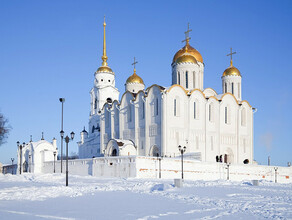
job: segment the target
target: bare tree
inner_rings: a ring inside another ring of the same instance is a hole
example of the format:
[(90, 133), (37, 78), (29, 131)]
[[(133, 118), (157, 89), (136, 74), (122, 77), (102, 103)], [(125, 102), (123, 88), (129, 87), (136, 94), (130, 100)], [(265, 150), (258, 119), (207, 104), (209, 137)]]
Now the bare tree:
[(4, 143), (5, 143), (7, 137), (9, 133), (10, 129), (8, 125), (8, 120), (3, 116), (4, 115), (0, 113), (0, 146)]

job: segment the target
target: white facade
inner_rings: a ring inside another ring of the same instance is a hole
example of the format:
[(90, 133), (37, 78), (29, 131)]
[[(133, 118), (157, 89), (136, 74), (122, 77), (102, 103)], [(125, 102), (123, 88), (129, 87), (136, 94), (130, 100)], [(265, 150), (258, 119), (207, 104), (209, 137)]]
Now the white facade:
[[(178, 145), (186, 146), (186, 153), (192, 158), (207, 162), (220, 162), (241, 164), (253, 162), (253, 109), (247, 101), (241, 101), (242, 94), (241, 89), (241, 76), (239, 71), (232, 65), (224, 71), (222, 78), (222, 94), (218, 94), (211, 88), (204, 89), (204, 66), (203, 59), (199, 52), (190, 46), (188, 37), (186, 40), (186, 45), (175, 54), (172, 64), (172, 86), (163, 87), (155, 84), (145, 89), (143, 80), (134, 73), (126, 82), (125, 92), (119, 101), (119, 93), (114, 84), (115, 78), (114, 73), (95, 73), (95, 85), (91, 92), (92, 99), (88, 133), (84, 131), (81, 134), (81, 141), (79, 145), (79, 158), (90, 158), (96, 156), (114, 156), (127, 155), (175, 157), (179, 155)], [(133, 83), (133, 77), (142, 83)], [(105, 87), (101, 82), (106, 79)]]
[(42, 169), (44, 162), (53, 161), (58, 159), (54, 157), (54, 151), (56, 156), (57, 154), (58, 156), (58, 151), (56, 143), (56, 139), (53, 139), (52, 143), (49, 142), (45, 140), (41, 140), (37, 142), (30, 142), (26, 144), (21, 144), (22, 148), (18, 147), (17, 157), (18, 155), (17, 164), (17, 174), (26, 172), (35, 173), (42, 173)]

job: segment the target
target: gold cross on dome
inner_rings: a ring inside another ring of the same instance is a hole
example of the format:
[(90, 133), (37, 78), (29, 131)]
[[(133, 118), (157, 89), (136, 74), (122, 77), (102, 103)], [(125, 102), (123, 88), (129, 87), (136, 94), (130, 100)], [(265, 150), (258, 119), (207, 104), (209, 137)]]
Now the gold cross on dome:
[(134, 56), (134, 63), (131, 64), (134, 65), (134, 69), (135, 71), (135, 66), (138, 62), (136, 60)]
[(189, 29), (189, 22), (188, 25), (188, 29), (185, 33), (184, 31), (185, 35), (185, 40), (181, 41), (184, 42), (188, 43), (191, 38), (190, 39), (189, 34), (192, 30), (193, 29)]
[(226, 55), (229, 56), (230, 56), (231, 59), (230, 60), (231, 66), (232, 64), (232, 55), (235, 54), (236, 54), (236, 52), (232, 52), (232, 48), (230, 48), (230, 53)]

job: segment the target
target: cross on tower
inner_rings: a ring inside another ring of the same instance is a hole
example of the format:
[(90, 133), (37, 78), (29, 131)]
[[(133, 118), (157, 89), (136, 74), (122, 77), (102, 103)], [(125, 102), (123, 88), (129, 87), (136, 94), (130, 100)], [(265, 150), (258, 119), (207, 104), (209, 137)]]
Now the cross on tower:
[(229, 56), (230, 56), (231, 59), (230, 60), (231, 66), (232, 64), (232, 55), (235, 54), (236, 54), (236, 52), (232, 52), (232, 48), (230, 48), (230, 53), (226, 55)]
[(189, 22), (188, 25), (188, 29), (185, 33), (184, 31), (185, 35), (185, 40), (181, 41), (184, 42), (188, 43), (191, 38), (190, 39), (189, 34), (192, 30), (193, 29), (189, 29)]
[(134, 65), (134, 69), (135, 71), (135, 66), (138, 62), (135, 60), (135, 56), (134, 59), (134, 63), (131, 64)]

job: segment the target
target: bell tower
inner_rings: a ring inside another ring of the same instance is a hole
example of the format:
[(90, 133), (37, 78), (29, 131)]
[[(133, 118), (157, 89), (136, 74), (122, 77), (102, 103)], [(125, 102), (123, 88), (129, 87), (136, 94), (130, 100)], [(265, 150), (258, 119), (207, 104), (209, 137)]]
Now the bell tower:
[(106, 102), (111, 103), (115, 100), (119, 100), (119, 92), (117, 88), (115, 86), (115, 75), (111, 68), (109, 67), (107, 62), (108, 58), (106, 52), (106, 23), (104, 19), (103, 27), (104, 31), (103, 38), (103, 47), (102, 64), (97, 70), (94, 75), (94, 86), (91, 90), (90, 92), (91, 96), (91, 110), (90, 115), (94, 115), (98, 113), (103, 107), (103, 106)]

